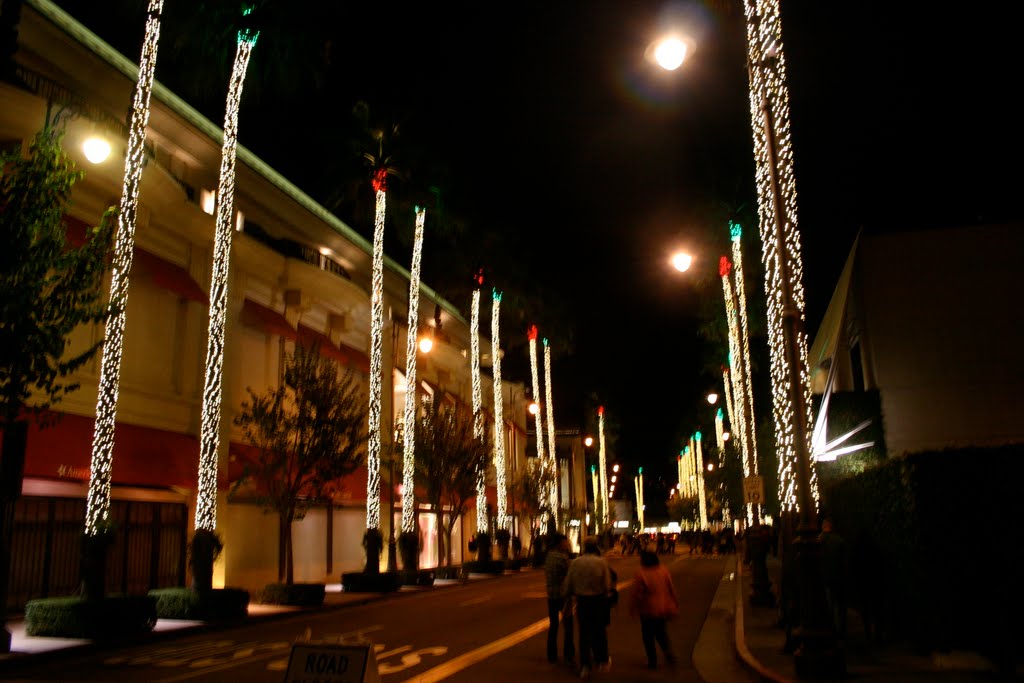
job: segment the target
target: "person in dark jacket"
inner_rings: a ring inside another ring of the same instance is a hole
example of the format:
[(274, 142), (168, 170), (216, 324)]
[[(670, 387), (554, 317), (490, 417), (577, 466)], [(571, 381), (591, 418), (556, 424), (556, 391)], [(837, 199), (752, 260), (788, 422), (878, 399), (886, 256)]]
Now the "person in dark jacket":
[(544, 566), (547, 594), (549, 626), (547, 644), (547, 657), (549, 662), (558, 663), (558, 649), (557, 645), (560, 615), (563, 626), (564, 634), (563, 651), (565, 662), (571, 666), (575, 666), (574, 628), (571, 603), (567, 599), (564, 589), (564, 584), (570, 561), (570, 548), (568, 538), (560, 533), (551, 538), (551, 546), (547, 553)]

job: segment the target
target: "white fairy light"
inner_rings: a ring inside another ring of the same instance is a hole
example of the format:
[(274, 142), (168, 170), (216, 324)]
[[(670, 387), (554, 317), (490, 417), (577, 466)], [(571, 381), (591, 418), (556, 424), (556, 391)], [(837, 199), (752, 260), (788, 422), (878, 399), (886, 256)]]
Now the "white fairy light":
[(366, 513), (366, 529), (380, 529), (380, 475), (381, 429), (383, 308), (383, 243), (386, 206), (386, 169), (378, 169), (374, 176), (373, 185), (376, 192), (376, 203), (372, 266), (371, 319), (369, 398)]
[(731, 378), (731, 374), (728, 367), (723, 367), (723, 380), (727, 411), (727, 415), (730, 425), (736, 425), (736, 420), (733, 403), (731, 386), (732, 382)]
[(608, 500), (607, 468), (606, 457), (606, 446), (604, 428), (604, 407), (599, 405), (598, 412), (599, 444), (599, 467), (600, 489), (602, 504), (602, 515), (599, 519), (601, 525), (606, 525), (609, 519)]
[[(531, 325), (528, 332), (532, 383), (532, 393), (538, 409), (535, 413), (535, 423), (537, 459), (539, 467), (546, 467), (544, 435), (542, 420), (542, 410), (540, 410), (540, 391), (537, 352), (537, 329), (535, 325)], [(545, 504), (545, 492), (541, 490), (539, 504), (542, 508)]]
[(547, 428), (549, 465), (553, 474), (549, 494), (550, 504), (554, 517), (554, 522), (557, 528), (559, 515), (558, 494), (560, 483), (560, 474), (557, 461), (555, 426), (553, 414), (553, 407), (551, 377), (551, 351), (548, 340), (543, 338), (544, 354), (545, 380), (545, 393)]
[(697, 492), (699, 504), (699, 513), (701, 528), (704, 529), (708, 527), (707, 511), (703, 461), (701, 445), (701, 434), (698, 430), (693, 437), (696, 445), (695, 454), (695, 460), (697, 475)]
[(492, 291), (491, 346), (494, 401), (494, 452), (493, 456), (496, 472), (497, 500), (497, 525), (503, 529), (509, 529), (510, 520), (507, 510), (507, 490), (504, 433), (502, 381), (501, 372), (501, 356), (499, 338), (499, 329), (500, 307), (502, 295), (496, 289)]
[(90, 474), (85, 521), (85, 534), (97, 536), (101, 524), (107, 520), (109, 514), (114, 436), (127, 301), (133, 256), (134, 240), (141, 175), (145, 160), (145, 139), (150, 110), (150, 101), (159, 40), (163, 0), (149, 0), (145, 31), (132, 107), (112, 267), (108, 311), (101, 364), (90, 468)]
[[(471, 392), (474, 438), (482, 442), (485, 438), (482, 408), (482, 399), (480, 369), (479, 334), (479, 313), (481, 293), (478, 285), (472, 292), (470, 339)], [(486, 490), (486, 463), (481, 466), (477, 473), (476, 488), (476, 524), (478, 533), (485, 533), (487, 529)], [(481, 276), (476, 284), (480, 285)]]
[[(813, 462), (809, 426), (813, 424), (805, 328), (805, 300), (793, 157), (785, 60), (778, 0), (752, 0), (744, 4), (747, 32), (749, 93), (765, 282), (771, 371), (780, 503), (782, 509), (798, 509), (797, 475), (799, 447), (806, 456), (808, 494), (816, 507), (818, 498), (816, 469)], [(796, 358), (787, 358), (787, 349), (795, 349)]]
[(414, 241), (410, 271), (410, 280), (406, 358), (406, 391), (404, 407), (403, 454), (403, 498), (401, 528), (403, 532), (416, 532), (414, 482), (415, 468), (415, 429), (417, 414), (417, 362), (418, 312), (422, 250), (425, 227), (425, 208), (416, 207)]
[(205, 381), (203, 396), (202, 419), (195, 522), (195, 528), (213, 531), (216, 527), (217, 475), (220, 440), (223, 369), (231, 242), (234, 231), (233, 221), (236, 167), (237, 132), (240, 100), (251, 53), (259, 36), (259, 32), (239, 31), (236, 53), (230, 80), (226, 107), (217, 205), (214, 250), (210, 295)]
[(748, 456), (752, 473), (756, 476), (759, 472), (756, 443), (756, 424), (752, 384), (752, 373), (750, 359), (748, 318), (745, 294), (745, 279), (743, 267), (741, 236), (741, 227), (738, 223), (730, 222), (730, 234), (732, 242), (734, 292), (736, 297), (736, 308), (739, 320), (738, 336), (740, 356), (742, 363), (742, 382), (746, 401), (745, 420), (745, 427), (748, 431)]

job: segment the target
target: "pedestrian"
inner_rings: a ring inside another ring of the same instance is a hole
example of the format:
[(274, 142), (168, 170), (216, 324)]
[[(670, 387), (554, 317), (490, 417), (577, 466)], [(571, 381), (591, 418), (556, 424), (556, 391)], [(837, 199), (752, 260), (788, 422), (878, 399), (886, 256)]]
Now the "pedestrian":
[(573, 597), (576, 605), (576, 619), (579, 625), (579, 646), (580, 664), (579, 675), (581, 679), (589, 678), (592, 665), (601, 670), (607, 670), (611, 663), (608, 653), (607, 630), (607, 616), (610, 610), (609, 602), (612, 586), (610, 566), (601, 556), (600, 548), (596, 538), (588, 538), (584, 543), (584, 553), (571, 562), (565, 581), (565, 595)]
[(645, 551), (640, 554), (640, 568), (635, 576), (630, 604), (630, 613), (640, 619), (642, 641), (648, 661), (648, 668), (653, 669), (657, 668), (657, 656), (656, 643), (661, 649), (667, 662), (671, 665), (675, 664), (676, 659), (668, 639), (667, 630), (667, 620), (678, 615), (679, 606), (677, 597), (670, 574), (660, 562), (657, 553)]
[(575, 666), (574, 632), (571, 602), (566, 598), (564, 582), (568, 572), (570, 557), (570, 548), (568, 538), (561, 534), (556, 534), (551, 540), (551, 547), (547, 553), (544, 567), (546, 583), (549, 625), (547, 644), (547, 660), (552, 663), (558, 663), (558, 642), (559, 620), (561, 616), (564, 634), (563, 653), (566, 664)]
[(823, 521), (820, 537), (821, 551), (821, 563), (827, 603), (836, 635), (841, 638), (845, 638), (846, 628), (847, 596), (847, 582), (849, 561), (845, 539), (834, 530), (832, 520), (826, 517)]

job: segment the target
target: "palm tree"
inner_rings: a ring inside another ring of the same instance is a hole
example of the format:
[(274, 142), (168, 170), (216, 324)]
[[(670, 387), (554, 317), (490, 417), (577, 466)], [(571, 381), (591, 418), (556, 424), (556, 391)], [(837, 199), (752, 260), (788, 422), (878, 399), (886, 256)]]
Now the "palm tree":
[[(238, 118), (240, 99), (251, 54), (260, 32), (243, 26), (237, 31), (236, 52), (226, 103), (221, 165), (218, 191), (214, 254), (211, 283), (205, 382), (203, 402), (200, 452), (195, 520), (194, 554), (203, 554), (202, 561), (212, 564), (214, 555), (198, 551), (218, 546), (209, 537), (215, 535), (218, 456), (220, 444), (224, 341), (231, 242), (234, 229), (234, 193)], [(253, 5), (243, 7), (243, 18), (251, 18)], [(210, 586), (196, 586), (202, 590)], [(211, 576), (207, 571), (202, 576)]]
[(115, 245), (105, 338), (102, 357), (85, 522), (86, 541), (83, 545), (83, 566), (93, 570), (86, 572), (86, 592), (93, 597), (102, 595), (104, 578), (105, 532), (108, 524), (114, 433), (127, 299), (133, 254), (135, 227), (141, 176), (145, 160), (144, 146), (159, 39), (163, 0), (149, 0), (145, 32), (133, 100)]
[[(367, 556), (366, 573), (375, 574), (379, 572), (379, 556), (384, 543), (380, 527), (381, 403), (382, 383), (383, 301), (383, 245), (386, 210), (386, 183), (389, 175), (396, 175), (395, 169), (391, 166), (390, 143), (399, 131), (397, 125), (390, 128), (390, 135), (383, 129), (375, 129), (371, 131), (372, 146), (364, 151), (363, 157), (372, 169), (372, 183), (376, 200), (373, 244), (371, 294), (371, 317), (368, 449), (367, 462), (366, 525), (364, 541)], [(369, 112), (365, 104), (361, 103), (356, 109), (357, 116), (364, 113), (367, 121)]]

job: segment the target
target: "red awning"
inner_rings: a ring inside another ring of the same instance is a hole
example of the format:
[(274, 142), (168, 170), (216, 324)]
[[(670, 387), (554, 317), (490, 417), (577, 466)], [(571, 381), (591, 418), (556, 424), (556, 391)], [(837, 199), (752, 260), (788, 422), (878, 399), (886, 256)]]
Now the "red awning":
[(279, 335), (294, 340), (298, 338), (297, 332), (288, 322), (283, 314), (245, 298), (240, 317), (242, 324), (262, 331), (268, 334)]
[(352, 362), (347, 354), (331, 341), (329, 337), (304, 325), (300, 324), (298, 327), (298, 337), (301, 343), (309, 347), (318, 348), (321, 355), (331, 358), (341, 364), (347, 366)]
[(208, 297), (206, 292), (201, 289), (185, 268), (169, 262), (151, 253), (137, 247), (134, 250), (135, 266), (144, 274), (151, 278), (156, 285), (173, 292), (183, 298), (209, 305)]

